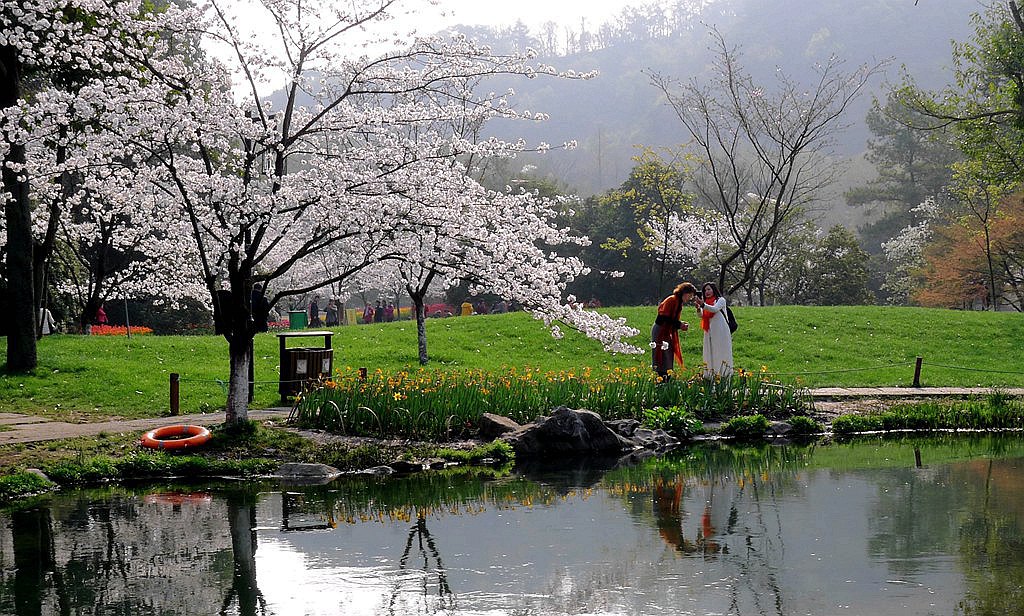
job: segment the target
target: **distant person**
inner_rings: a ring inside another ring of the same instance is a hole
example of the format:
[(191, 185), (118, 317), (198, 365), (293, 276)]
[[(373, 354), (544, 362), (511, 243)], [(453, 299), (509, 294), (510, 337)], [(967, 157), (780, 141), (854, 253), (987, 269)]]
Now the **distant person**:
[(52, 334), (56, 332), (56, 324), (51, 312), (48, 308), (40, 308), (39, 313), (39, 335), (43, 336)]
[(319, 295), (315, 295), (309, 305), (308, 313), (309, 315), (309, 326), (316, 327), (323, 325), (320, 318), (320, 311), (318, 303), (320, 298)]
[(726, 313), (726, 301), (715, 284), (711, 282), (705, 282), (701, 289), (702, 298), (698, 297), (695, 302), (701, 319), (701, 327), (704, 333), (703, 348), (703, 356), (705, 367), (704, 378), (723, 377), (731, 377), (733, 370), (733, 359), (731, 334)]
[(325, 322), (326, 326), (330, 327), (339, 325), (339, 311), (337, 302), (332, 297), (328, 302), (325, 308)]
[(467, 298), (461, 305), (460, 316), (469, 316), (474, 313), (474, 309), (472, 303), (471, 304)]
[(395, 317), (395, 308), (394, 303), (389, 301), (384, 308), (384, 319), (386, 322), (390, 322), (394, 321)]
[(374, 318), (374, 310), (372, 306), (367, 303), (364, 308), (362, 320), (363, 324), (369, 324), (373, 322)]
[(680, 369), (684, 367), (678, 335), (679, 330), (688, 331), (688, 323), (680, 320), (682, 309), (684, 305), (692, 303), (697, 294), (697, 288), (689, 282), (684, 282), (675, 287), (672, 294), (662, 300), (658, 307), (656, 319), (651, 331), (652, 359), (652, 369), (663, 379), (667, 379), (670, 372), (675, 371), (674, 362), (678, 361)]
[(375, 304), (374, 311), (373, 321), (376, 323), (380, 323), (384, 322), (385, 312), (381, 300), (377, 300)]
[(104, 325), (108, 324), (108, 318), (105, 311), (103, 303), (97, 308), (95, 319), (95, 323), (99, 325)]

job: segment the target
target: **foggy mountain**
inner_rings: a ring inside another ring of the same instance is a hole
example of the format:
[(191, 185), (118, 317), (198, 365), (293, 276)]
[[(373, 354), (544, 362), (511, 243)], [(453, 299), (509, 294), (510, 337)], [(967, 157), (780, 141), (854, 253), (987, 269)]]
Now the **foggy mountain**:
[[(971, 34), (970, 15), (983, 7), (975, 0), (898, 0), (717, 0), (688, 26), (661, 36), (645, 36), (636, 21), (644, 18), (624, 13), (619, 29), (627, 33), (606, 47), (583, 53), (542, 58), (561, 70), (599, 70), (600, 76), (587, 82), (544, 79), (514, 83), (516, 107), (549, 114), (551, 120), (539, 123), (509, 122), (489, 124), (490, 135), (508, 138), (521, 135), (530, 143), (545, 142), (553, 146), (552, 151), (532, 161), (542, 173), (561, 180), (584, 196), (618, 186), (629, 175), (636, 144), (651, 146), (679, 146), (685, 139), (681, 125), (645, 73), (656, 72), (685, 80), (705, 74), (711, 62), (709, 25), (720, 29), (729, 45), (741, 48), (743, 67), (759, 82), (770, 88), (778, 67), (799, 82), (813, 83), (813, 65), (834, 54), (845, 61), (844, 70), (849, 73), (861, 65), (891, 60), (884, 80), (875, 81), (847, 112), (843, 121), (851, 126), (841, 136), (836, 156), (854, 158), (864, 151), (868, 134), (864, 120), (874, 94), (883, 99), (889, 83), (899, 83), (903, 66), (921, 87), (938, 90), (950, 81), (950, 40), (966, 41)], [(576, 140), (578, 148), (569, 152), (556, 149), (560, 143)]]
[[(502, 29), (467, 24), (451, 28), (501, 51), (528, 46), (542, 50), (539, 60), (560, 70), (599, 71), (599, 77), (587, 81), (539, 78), (533, 80), (493, 78), (484, 85), (489, 91), (515, 90), (512, 104), (518, 109), (549, 114), (550, 120), (539, 122), (494, 120), (485, 127), (487, 136), (551, 144), (552, 149), (544, 155), (523, 155), (506, 168), (511, 171), (532, 163), (534, 177), (550, 179), (584, 197), (617, 187), (628, 178), (638, 146), (680, 146), (685, 140), (683, 129), (647, 75), (653, 71), (685, 81), (707, 74), (713, 58), (709, 26), (719, 29), (729, 46), (740, 48), (743, 68), (770, 90), (778, 68), (799, 82), (811, 84), (816, 78), (813, 67), (833, 54), (844, 60), (843, 72), (853, 72), (859, 65), (890, 61), (885, 77), (874, 82), (847, 111), (842, 121), (850, 127), (840, 134), (835, 156), (847, 162), (848, 169), (825, 202), (821, 225), (843, 223), (856, 229), (867, 213), (847, 208), (841, 194), (848, 188), (866, 182), (875, 172), (862, 158), (869, 134), (864, 121), (874, 95), (883, 100), (889, 85), (901, 81), (904, 67), (920, 87), (939, 90), (951, 81), (950, 41), (967, 41), (972, 34), (970, 15), (984, 8), (979, 0), (900, 0), (657, 0), (623, 10), (618, 20), (596, 26), (547, 24), (540, 33), (529, 31), (521, 22)], [(682, 15), (672, 8), (703, 4), (700, 16)], [(280, 90), (269, 98), (279, 107), (285, 96)], [(574, 150), (559, 149), (561, 143), (576, 141)], [(550, 42), (556, 33), (562, 46)]]

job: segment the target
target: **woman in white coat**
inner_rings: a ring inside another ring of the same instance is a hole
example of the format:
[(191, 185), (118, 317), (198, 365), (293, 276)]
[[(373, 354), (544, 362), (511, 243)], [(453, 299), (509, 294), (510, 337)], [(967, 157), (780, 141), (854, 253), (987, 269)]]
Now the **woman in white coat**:
[(705, 366), (705, 378), (712, 378), (717, 375), (723, 377), (731, 377), (733, 370), (732, 342), (726, 312), (726, 300), (722, 297), (715, 283), (707, 282), (702, 286), (700, 295), (696, 301), (698, 312), (701, 318), (701, 327), (704, 333), (703, 346), (703, 358)]

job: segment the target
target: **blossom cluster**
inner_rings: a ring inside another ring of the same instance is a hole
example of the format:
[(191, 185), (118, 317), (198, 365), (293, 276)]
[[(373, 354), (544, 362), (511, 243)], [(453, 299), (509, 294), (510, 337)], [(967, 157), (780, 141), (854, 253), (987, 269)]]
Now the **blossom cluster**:
[[(559, 321), (600, 340), (608, 350), (639, 352), (622, 340), (637, 333), (622, 320), (574, 308), (563, 295), (566, 285), (588, 270), (582, 262), (559, 251), (589, 241), (555, 225), (555, 204), (532, 193), (488, 190), (478, 181), (480, 160), (548, 149), (548, 145), (478, 138), (479, 127), (493, 118), (543, 120), (544, 114), (513, 107), (511, 90), (490, 91), (481, 85), (494, 76), (589, 79), (590, 72), (564, 72), (535, 63), (531, 53), (498, 54), (462, 36), (420, 38), (395, 51), (352, 57), (352, 44), (368, 40), (359, 32), (382, 31), (393, 1), (274, 0), (255, 7), (231, 0), (202, 0), (181, 7), (173, 3), (156, 11), (139, 0), (0, 0), (0, 43), (14, 46), (25, 65), (74, 69), (83, 77), (71, 86), (55, 83), (2, 111), (0, 148), (24, 143), (30, 155), (15, 171), (32, 180), (35, 202), (55, 205), (35, 218), (37, 234), (59, 228), (64, 242), (78, 250), (79, 271), (87, 272), (86, 255), (106, 251), (126, 259), (117, 273), (69, 279), (68, 286), (85, 301), (117, 288), (121, 294), (150, 293), (172, 300), (195, 296), (231, 316), (228, 339), (252, 337), (250, 292), (255, 283), (265, 284), (275, 300), (344, 284), (359, 272), (391, 260), (521, 302), (558, 333)], [(240, 24), (243, 11), (263, 10), (276, 35), (255, 37)], [(245, 356), (233, 357), (231, 399), (241, 399)], [(261, 92), (272, 81), (283, 85), (283, 98), (267, 99)]]

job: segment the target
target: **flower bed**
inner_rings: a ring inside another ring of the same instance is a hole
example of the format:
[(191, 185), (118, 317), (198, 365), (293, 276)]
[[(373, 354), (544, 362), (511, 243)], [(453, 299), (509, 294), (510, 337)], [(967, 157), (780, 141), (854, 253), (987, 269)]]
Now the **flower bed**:
[(757, 412), (779, 415), (802, 413), (810, 404), (806, 391), (787, 386), (741, 370), (733, 379), (705, 380), (698, 371), (688, 378), (675, 378), (663, 383), (646, 368), (568, 371), (547, 371), (510, 368), (502, 372), (467, 371), (403, 371), (390, 375), (378, 370), (361, 379), (357, 370), (348, 367), (304, 392), (295, 405), (299, 424), (345, 434), (431, 438), (448, 438), (476, 425), (483, 412), (498, 414), (524, 424), (560, 405), (593, 410), (606, 419), (634, 418), (643, 420), (645, 411), (656, 407), (681, 406), (702, 419)]
[[(91, 335), (110, 336), (124, 336), (128, 334), (128, 329), (126, 326), (114, 325), (93, 325), (91, 328)], [(153, 332), (152, 328), (144, 326), (131, 326), (131, 335), (141, 335), (150, 334)]]

